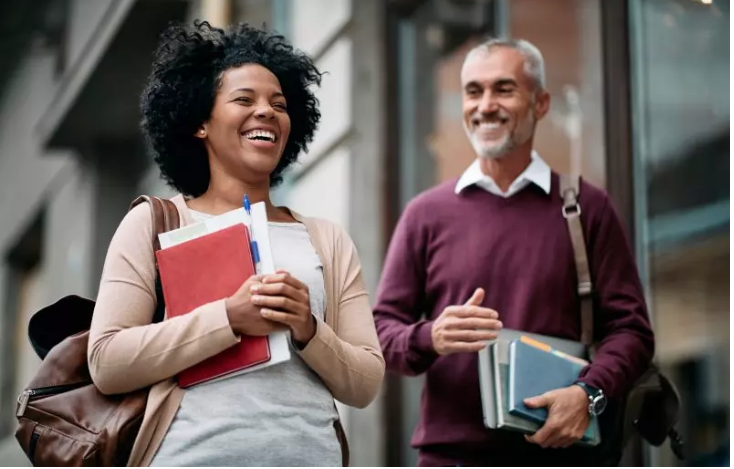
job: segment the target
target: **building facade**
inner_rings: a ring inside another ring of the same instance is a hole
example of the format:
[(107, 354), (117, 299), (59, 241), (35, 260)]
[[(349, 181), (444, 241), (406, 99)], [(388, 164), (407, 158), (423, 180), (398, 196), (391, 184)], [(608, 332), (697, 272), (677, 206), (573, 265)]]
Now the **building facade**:
[[(13, 438), (15, 399), (39, 364), (28, 344), (25, 329), (32, 312), (68, 293), (95, 297), (107, 245), (130, 201), (139, 194), (170, 196), (141, 144), (137, 103), (159, 33), (170, 20), (208, 19), (217, 26), (239, 21), (267, 25), (287, 35), (297, 47), (311, 54), (325, 75), (318, 93), (323, 118), (314, 143), (275, 193), (275, 199), (305, 214), (327, 218), (346, 226), (358, 247), (368, 288), (374, 293), (390, 234), (405, 204), (422, 190), (459, 175), (474, 157), (461, 128), (459, 70), (466, 50), (491, 35), (528, 38), (544, 52), (552, 111), (539, 127), (536, 148), (557, 171), (575, 170), (609, 192), (630, 232), (647, 292), (658, 341), (657, 360), (678, 384), (684, 401), (682, 426), (693, 461), (702, 464), (729, 438), (729, 194), (728, 175), (729, 107), (729, 2), (719, 0), (280, 0), (42, 0), (29, 5), (6, 1), (0, 8), (5, 33), (0, 45), (8, 55), (0, 76), (0, 335), (0, 461), (9, 465), (28, 465)], [(338, 407), (347, 427), (354, 466), (413, 465), (416, 457), (408, 442), (417, 417), (421, 380), (388, 376), (379, 398), (365, 410)], [(630, 460), (655, 465), (675, 464), (668, 450), (643, 447), (630, 450)]]

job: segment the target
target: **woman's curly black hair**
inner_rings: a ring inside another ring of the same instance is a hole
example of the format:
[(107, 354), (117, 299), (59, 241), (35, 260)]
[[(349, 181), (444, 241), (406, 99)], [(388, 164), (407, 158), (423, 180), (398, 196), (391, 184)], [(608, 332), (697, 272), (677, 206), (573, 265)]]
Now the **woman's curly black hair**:
[(143, 118), (141, 125), (146, 140), (161, 171), (162, 178), (171, 186), (183, 194), (196, 197), (204, 193), (208, 188), (210, 176), (207, 153), (202, 140), (194, 137), (195, 132), (210, 117), (223, 72), (231, 68), (250, 63), (262, 65), (277, 77), (288, 104), (288, 112), (291, 122), (291, 131), (282, 156), (270, 179), (271, 187), (281, 182), (283, 171), (297, 160), (299, 153), (307, 150), (307, 146), (312, 140), (320, 118), (318, 102), (310, 88), (313, 84), (320, 85), (321, 75), (310, 57), (298, 51), (280, 35), (242, 23), (225, 30), (213, 27), (208, 22), (196, 21), (191, 25), (171, 25), (161, 34), (161, 42), (156, 51), (152, 71), (142, 95), (141, 104)]

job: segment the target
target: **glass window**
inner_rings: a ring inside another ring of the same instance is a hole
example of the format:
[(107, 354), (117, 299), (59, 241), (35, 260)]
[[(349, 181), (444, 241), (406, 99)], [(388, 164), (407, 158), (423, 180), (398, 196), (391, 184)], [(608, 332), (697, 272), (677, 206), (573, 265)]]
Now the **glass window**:
[(605, 187), (604, 105), (603, 99), (600, 2), (595, 0), (555, 0), (551, 2), (540, 0), (508, 0), (508, 32), (511, 37), (529, 40), (539, 48), (545, 59), (547, 88), (551, 95), (551, 110), (538, 127), (535, 139), (535, 147), (546, 162), (558, 172), (567, 172), (572, 170), (581, 174), (596, 186)]
[[(551, 95), (551, 112), (539, 125), (534, 146), (546, 161), (558, 172), (575, 170), (600, 187), (605, 187), (605, 163), (600, 21), (599, 2), (583, 0), (514, 0), (494, 3), (495, 8), (487, 11), (488, 2), (426, 2), (412, 14), (410, 20), (401, 23), (398, 43), (401, 68), (399, 89), (400, 113), (401, 199), (404, 203), (419, 192), (439, 182), (460, 176), (476, 156), (462, 128), (460, 71), (465, 55), (470, 49), (490, 36), (493, 29), (511, 37), (527, 39), (539, 47), (545, 58), (547, 86)], [(459, 14), (448, 15), (449, 4), (468, 15), (462, 24)], [(496, 28), (483, 24), (481, 19), (496, 24)]]
[(463, 130), (461, 119), (461, 100), (460, 71), (465, 54), (492, 32), (491, 24), (494, 15), (489, 3), (484, 1), (432, 0), (424, 2), (409, 15), (400, 20), (397, 28), (398, 58), (399, 142), (400, 166), (400, 199), (403, 205), (420, 192), (440, 182), (460, 175), (476, 156)]
[[(715, 452), (725, 443), (728, 464), (729, 379), (729, 167), (730, 163), (729, 52), (729, 2), (720, 0), (642, 0), (630, 2), (635, 166), (635, 203), (638, 255), (648, 287), (650, 304), (657, 340), (657, 359), (672, 374), (684, 397), (682, 423), (692, 463), (696, 465), (720, 465)], [(670, 465), (674, 463), (668, 450), (654, 454), (656, 464)]]

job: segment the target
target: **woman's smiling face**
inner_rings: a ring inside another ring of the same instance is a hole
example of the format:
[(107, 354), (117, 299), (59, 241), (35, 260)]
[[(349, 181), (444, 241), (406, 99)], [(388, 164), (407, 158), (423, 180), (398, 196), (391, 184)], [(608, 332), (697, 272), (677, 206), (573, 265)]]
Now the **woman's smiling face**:
[(291, 129), (286, 100), (279, 81), (275, 75), (266, 68), (257, 64), (247, 64), (225, 71), (222, 75), (210, 118), (197, 132), (196, 136), (204, 139), (212, 166), (219, 166), (222, 170), (243, 180), (261, 179), (268, 176), (276, 167), (283, 154)]

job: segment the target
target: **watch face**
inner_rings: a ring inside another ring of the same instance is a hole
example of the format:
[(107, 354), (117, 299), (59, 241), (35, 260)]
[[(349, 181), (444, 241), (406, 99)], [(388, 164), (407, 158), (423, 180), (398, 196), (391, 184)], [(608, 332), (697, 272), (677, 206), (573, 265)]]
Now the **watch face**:
[(604, 410), (606, 406), (606, 398), (602, 396), (598, 396), (594, 398), (590, 406), (590, 410), (593, 416), (600, 415)]

